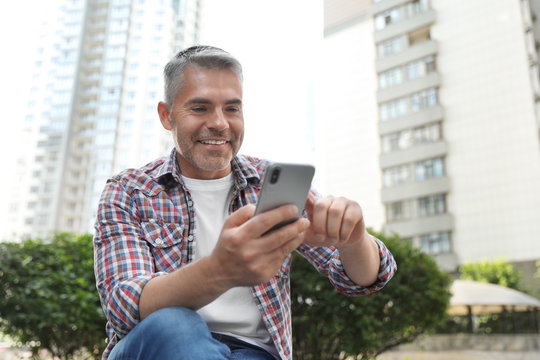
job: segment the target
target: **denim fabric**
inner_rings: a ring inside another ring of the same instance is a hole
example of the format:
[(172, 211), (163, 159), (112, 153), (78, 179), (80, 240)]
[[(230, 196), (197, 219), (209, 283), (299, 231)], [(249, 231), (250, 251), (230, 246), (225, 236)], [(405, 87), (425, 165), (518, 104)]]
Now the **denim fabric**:
[(232, 337), (219, 334), (212, 334), (204, 321), (195, 311), (181, 307), (172, 307), (156, 311), (143, 320), (124, 337), (118, 343), (113, 349), (108, 358), (110, 360), (251, 360), (273, 360), (272, 356), (264, 350), (243, 342)]

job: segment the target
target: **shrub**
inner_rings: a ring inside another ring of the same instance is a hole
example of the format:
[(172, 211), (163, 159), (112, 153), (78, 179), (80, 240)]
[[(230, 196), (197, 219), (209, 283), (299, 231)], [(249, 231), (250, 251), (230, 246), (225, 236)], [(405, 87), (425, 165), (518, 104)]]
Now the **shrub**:
[(19, 243), (15, 242), (0, 243), (0, 330), (36, 352), (41, 349), (47, 349), (52, 355), (62, 359), (72, 359), (74, 354), (83, 352), (87, 357), (98, 358), (106, 345), (104, 329), (106, 322), (95, 286), (93, 267), (93, 248), (91, 235), (76, 236), (72, 234), (57, 234), (47, 240), (25, 240)]
[(371, 232), (384, 242), (393, 254), (399, 268), (394, 277), (381, 291), (362, 297), (347, 297), (339, 294), (330, 284), (327, 279), (316, 272), (311, 265), (296, 255), (291, 274), (293, 325), (293, 338), (294, 356), (296, 360), (338, 359), (344, 355), (358, 355), (363, 359), (371, 358), (401, 343), (413, 341), (419, 334), (432, 330), (445, 319), (450, 296), (449, 287), (450, 279), (447, 274), (439, 270), (436, 264), (429, 256), (414, 248), (406, 241), (396, 235), (390, 236)]

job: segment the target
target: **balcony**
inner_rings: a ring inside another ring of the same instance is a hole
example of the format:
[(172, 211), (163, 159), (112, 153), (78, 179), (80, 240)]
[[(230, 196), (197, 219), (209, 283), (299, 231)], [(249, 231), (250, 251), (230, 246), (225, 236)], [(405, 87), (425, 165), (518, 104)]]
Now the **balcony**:
[(415, 162), (429, 158), (434, 158), (444, 156), (447, 152), (447, 144), (443, 141), (436, 141), (438, 142), (429, 143), (413, 146), (407, 149), (394, 151), (389, 153), (383, 154), (380, 157), (380, 167), (384, 169), (385, 168), (397, 166), (402, 164)]
[(373, 14), (377, 14), (382, 12), (410, 2), (410, 0), (384, 0), (386, 1), (381, 1), (377, 3), (373, 3), (372, 8), (372, 12)]
[(384, 135), (403, 130), (408, 128), (420, 126), (442, 120), (443, 118), (443, 108), (439, 105), (433, 107), (424, 109), (415, 113), (410, 113), (401, 117), (385, 121), (380, 121), (378, 125), (379, 127), (379, 134)]
[(384, 225), (384, 230), (390, 232), (394, 232), (403, 237), (412, 237), (431, 232), (450, 231), (452, 230), (452, 217), (449, 213), (439, 215), (417, 218), (411, 220), (388, 223)]
[(374, 33), (374, 39), (375, 43), (378, 43), (384, 41), (402, 34), (406, 34), (420, 28), (427, 27), (431, 25), (435, 22), (435, 13), (433, 10), (429, 10), (422, 13), (418, 14), (413, 17), (404, 19), (388, 26), (381, 30)]
[(385, 203), (395, 202), (407, 199), (416, 198), (433, 194), (446, 193), (450, 191), (450, 186), (448, 177), (444, 176), (417, 182), (411, 182), (401, 185), (381, 189), (381, 200)]
[(438, 45), (436, 41), (432, 40), (428, 40), (419, 43), (409, 47), (405, 50), (396, 54), (377, 60), (375, 66), (377, 74), (390, 69), (410, 62), (414, 60), (428, 56), (437, 54), (438, 50)]
[(404, 83), (379, 90), (377, 94), (377, 99), (378, 103), (382, 103), (396, 98), (403, 97), (422, 90), (434, 87), (439, 87), (440, 83), (440, 75), (435, 72), (431, 73), (427, 75), (413, 80), (405, 81)]

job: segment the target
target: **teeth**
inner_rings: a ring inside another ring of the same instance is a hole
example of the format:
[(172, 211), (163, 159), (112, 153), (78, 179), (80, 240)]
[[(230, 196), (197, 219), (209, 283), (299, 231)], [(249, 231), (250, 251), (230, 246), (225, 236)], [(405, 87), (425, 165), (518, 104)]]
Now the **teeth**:
[(221, 145), (226, 143), (226, 141), (222, 140), (201, 140), (201, 143), (205, 144), (214, 145)]

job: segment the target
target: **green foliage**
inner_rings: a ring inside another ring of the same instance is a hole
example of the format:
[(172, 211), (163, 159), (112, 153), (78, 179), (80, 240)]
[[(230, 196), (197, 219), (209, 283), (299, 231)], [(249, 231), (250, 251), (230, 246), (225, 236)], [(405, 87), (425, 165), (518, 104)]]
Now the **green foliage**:
[(464, 264), (460, 268), (461, 275), (460, 278), (466, 280), (470, 280), (495, 284), (515, 289), (523, 292), (522, 278), (522, 274), (518, 271), (514, 269), (513, 265), (502, 259), (492, 261), (470, 262)]
[(22, 242), (0, 243), (0, 331), (8, 335), (34, 350), (45, 349), (60, 359), (72, 359), (74, 354), (83, 350), (89, 358), (98, 358), (106, 345), (104, 331), (106, 321), (100, 305), (100, 301), (95, 286), (93, 267), (93, 248), (91, 235), (77, 236), (63, 233), (55, 235), (47, 241), (30, 239)]
[(418, 335), (433, 329), (445, 319), (450, 296), (449, 287), (451, 278), (445, 273), (440, 271), (435, 263), (429, 256), (414, 248), (406, 241), (396, 235), (392, 236), (371, 232), (385, 243), (394, 256), (398, 265), (398, 272), (382, 291), (361, 297), (348, 297), (338, 294), (325, 277), (317, 273), (312, 266), (297, 255), (294, 260), (291, 276), (293, 325), (293, 337), (294, 357), (298, 360), (339, 359), (341, 355), (359, 355), (363, 359), (368, 359), (401, 343), (413, 341)]

